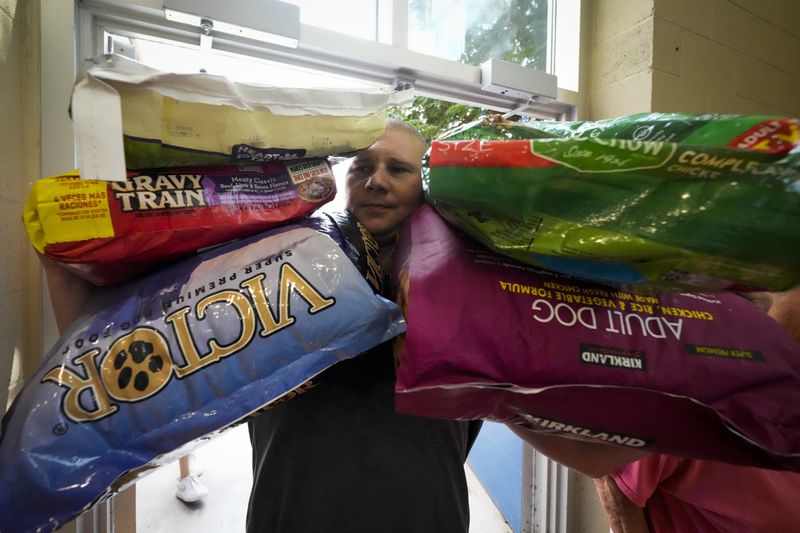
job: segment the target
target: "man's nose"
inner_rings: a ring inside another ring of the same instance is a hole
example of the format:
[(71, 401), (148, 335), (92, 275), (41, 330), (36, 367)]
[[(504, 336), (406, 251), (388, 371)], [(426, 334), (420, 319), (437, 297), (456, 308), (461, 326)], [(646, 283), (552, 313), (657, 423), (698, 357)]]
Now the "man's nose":
[(378, 166), (375, 170), (369, 177), (365, 185), (367, 189), (373, 190), (384, 191), (388, 190), (388, 176), (386, 170), (382, 166)]

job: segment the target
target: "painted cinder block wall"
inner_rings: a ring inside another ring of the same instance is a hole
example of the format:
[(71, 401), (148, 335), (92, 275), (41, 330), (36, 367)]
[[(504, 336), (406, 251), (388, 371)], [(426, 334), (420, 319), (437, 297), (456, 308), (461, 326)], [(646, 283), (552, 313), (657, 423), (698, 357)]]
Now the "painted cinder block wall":
[(590, 118), (598, 119), (645, 111), (705, 112), (800, 115), (800, 5), (794, 0), (589, 0), (592, 11), (591, 57), (585, 73), (588, 77)]
[(594, 120), (651, 110), (653, 75), (653, 42), (654, 0), (588, 0), (583, 3), (588, 16), (592, 18), (591, 35), (585, 37), (590, 43), (588, 63), (584, 63), (584, 69), (581, 75), (588, 78), (589, 98), (589, 117)]
[(39, 91), (38, 74), (39, 64), (38, 1), (26, 0), (0, 0), (0, 113), (0, 407), (4, 407), (21, 385), (25, 374), (30, 372), (40, 358), (41, 338), (40, 322), (41, 310), (41, 299), (38, 261), (28, 243), (22, 224), (22, 211), (31, 180), (39, 177)]
[(690, 112), (731, 112), (761, 114), (786, 114), (800, 117), (800, 3), (795, 0), (655, 0), (653, 47), (652, 109), (658, 111), (678, 110)]

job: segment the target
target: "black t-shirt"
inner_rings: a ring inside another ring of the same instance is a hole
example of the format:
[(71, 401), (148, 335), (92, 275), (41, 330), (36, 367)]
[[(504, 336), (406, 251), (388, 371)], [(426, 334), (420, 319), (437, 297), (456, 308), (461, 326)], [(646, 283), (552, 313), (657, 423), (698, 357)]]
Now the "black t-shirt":
[(464, 533), (468, 531), (469, 513), (467, 488), (463, 464), (480, 427), (480, 422), (458, 422), (397, 414), (394, 410), (394, 364), (389, 342), (353, 359), (338, 363), (318, 376), (316, 386), (252, 419), (249, 426), (253, 450), (254, 480), (247, 520), (247, 533)]

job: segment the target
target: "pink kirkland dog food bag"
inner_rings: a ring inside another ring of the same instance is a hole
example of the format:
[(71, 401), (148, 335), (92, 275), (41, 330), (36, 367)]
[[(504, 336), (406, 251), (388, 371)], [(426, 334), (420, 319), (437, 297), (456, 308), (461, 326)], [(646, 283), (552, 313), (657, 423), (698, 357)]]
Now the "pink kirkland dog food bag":
[(800, 470), (800, 348), (776, 322), (749, 301), (732, 293), (646, 295), (618, 290), (525, 265), (494, 253), (453, 227), (427, 205), (419, 209), (403, 228), (394, 271), (401, 283), (400, 296), (407, 320), (406, 337), (397, 344), (398, 370), (396, 408), (402, 413), (456, 419), (484, 419), (520, 424), (532, 429), (651, 451), (770, 468)]

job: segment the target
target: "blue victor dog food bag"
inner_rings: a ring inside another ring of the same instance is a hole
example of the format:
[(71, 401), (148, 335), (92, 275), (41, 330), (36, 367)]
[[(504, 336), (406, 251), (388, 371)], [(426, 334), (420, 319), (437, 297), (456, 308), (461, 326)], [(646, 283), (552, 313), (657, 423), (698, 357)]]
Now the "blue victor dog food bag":
[(404, 331), (406, 325), (397, 306), (377, 294), (381, 277), (375, 241), (353, 219), (319, 213), (301, 223), (289, 225), (213, 249), (129, 284), (109, 290), (97, 310), (89, 311), (74, 323), (50, 351), (32, 380), (27, 383), (4, 419), (0, 447), (0, 533), (50, 531), (135, 481), (144, 471), (173, 459), (199, 438), (226, 429), (273, 402), (290, 398), (298, 387), (338, 361), (350, 358)]

